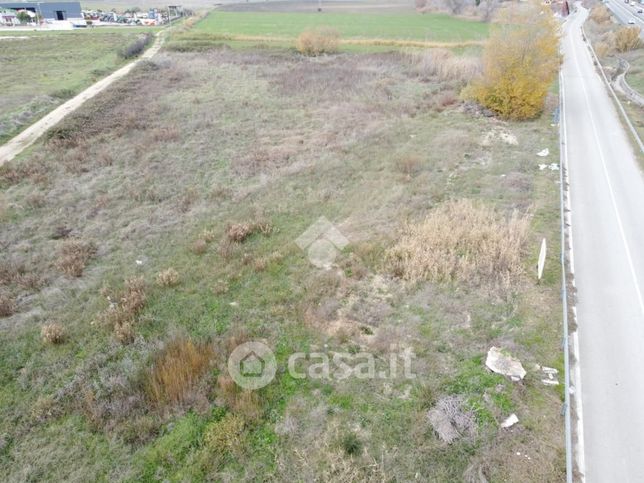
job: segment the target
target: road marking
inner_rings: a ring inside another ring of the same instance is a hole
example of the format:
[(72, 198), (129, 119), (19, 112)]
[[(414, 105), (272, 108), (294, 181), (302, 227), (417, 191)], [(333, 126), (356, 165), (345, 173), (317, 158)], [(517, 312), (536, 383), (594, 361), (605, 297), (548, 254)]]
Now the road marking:
[(633, 282), (635, 287), (640, 310), (644, 318), (644, 302), (636, 272), (634, 266), (630, 249), (626, 237), (623, 225), (608, 172), (604, 154), (599, 140), (599, 136), (592, 110), (585, 82), (584, 82), (577, 52), (571, 37), (569, 37), (569, 41), (572, 48), (573, 55), (580, 79), (585, 100), (588, 108), (588, 112), (595, 139), (595, 143), (597, 146), (599, 157), (601, 161), (604, 175), (608, 188), (613, 208), (627, 259)]

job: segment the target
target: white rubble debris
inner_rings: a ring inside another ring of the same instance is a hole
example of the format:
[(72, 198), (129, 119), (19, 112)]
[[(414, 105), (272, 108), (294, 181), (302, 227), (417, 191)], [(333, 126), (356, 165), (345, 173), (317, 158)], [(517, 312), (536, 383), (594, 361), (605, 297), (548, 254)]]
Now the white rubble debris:
[(539, 164), (539, 169), (542, 171), (546, 169), (550, 169), (552, 171), (558, 171), (559, 169), (559, 165), (556, 163), (552, 163), (550, 164)]
[(517, 415), (513, 413), (500, 424), (501, 428), (508, 428), (519, 422)]
[(537, 153), (537, 156), (541, 157), (545, 157), (549, 155), (549, 150), (550, 149), (546, 148), (541, 151)]
[(521, 380), (525, 377), (526, 371), (519, 360), (503, 353), (499, 348), (493, 346), (489, 349), (485, 365), (489, 369), (494, 372), (508, 377), (514, 382)]

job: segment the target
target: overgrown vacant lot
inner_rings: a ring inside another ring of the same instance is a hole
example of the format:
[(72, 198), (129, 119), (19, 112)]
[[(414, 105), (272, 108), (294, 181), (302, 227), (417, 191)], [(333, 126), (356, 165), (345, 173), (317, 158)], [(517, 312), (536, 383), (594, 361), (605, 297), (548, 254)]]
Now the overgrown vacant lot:
[(0, 143), (4, 142), (37, 119), (89, 85), (108, 74), (125, 61), (118, 57), (117, 53), (141, 35), (141, 29), (122, 29), (118, 31), (105, 30), (35, 32), (15, 31), (0, 34), (0, 62), (2, 66), (2, 72), (0, 76), (0, 90), (4, 93), (0, 110)]
[[(308, 59), (285, 50), (221, 48), (198, 53), (166, 53), (145, 64), (54, 129), (47, 140), (1, 170), (0, 241), (2, 248), (0, 342), (0, 480), (221, 481), (481, 481), (561, 481), (564, 476), (560, 389), (543, 385), (535, 363), (561, 368), (558, 251), (551, 248), (544, 281), (537, 285), (533, 272), (542, 236), (556, 246), (558, 222), (558, 173), (539, 169), (535, 153), (546, 147), (556, 156), (557, 144), (549, 113), (535, 122), (506, 124), (480, 114), (456, 100), (461, 81), (403, 53), (345, 54)], [(287, 356), (297, 351), (376, 353), (378, 370), (384, 369), (391, 350), (414, 352), (413, 379), (295, 379), (286, 370)], [(273, 348), (279, 365), (275, 381), (257, 392), (242, 391), (229, 379), (224, 361), (238, 342), (259, 339)], [(329, 270), (315, 268), (294, 241), (323, 215), (350, 241)], [(494, 345), (520, 358), (528, 372), (523, 382), (513, 382), (484, 368), (485, 354)], [(451, 444), (439, 439), (428, 419), (429, 410), (442, 410), (457, 433)], [(521, 421), (508, 430), (498, 424), (515, 412)]]

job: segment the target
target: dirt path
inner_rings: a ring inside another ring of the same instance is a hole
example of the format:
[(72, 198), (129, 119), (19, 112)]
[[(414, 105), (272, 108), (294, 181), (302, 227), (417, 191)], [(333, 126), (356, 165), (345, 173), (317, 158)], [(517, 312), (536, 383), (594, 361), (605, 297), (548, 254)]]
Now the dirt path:
[(0, 166), (11, 160), (32, 144), (49, 129), (54, 126), (66, 116), (77, 109), (89, 99), (95, 96), (116, 81), (122, 78), (126, 75), (141, 61), (153, 57), (159, 50), (161, 46), (163, 35), (157, 34), (154, 44), (148, 49), (140, 57), (119, 69), (108, 76), (95, 83), (42, 118), (0, 147)]

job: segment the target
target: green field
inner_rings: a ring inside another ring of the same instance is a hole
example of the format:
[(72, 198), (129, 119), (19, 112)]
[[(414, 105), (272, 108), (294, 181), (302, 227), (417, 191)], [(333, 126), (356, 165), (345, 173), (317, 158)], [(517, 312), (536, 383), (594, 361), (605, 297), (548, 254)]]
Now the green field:
[(0, 75), (0, 90), (3, 100), (0, 106), (0, 143), (4, 142), (57, 106), (93, 83), (111, 72), (125, 62), (116, 55), (118, 51), (136, 39), (144, 29), (136, 28), (102, 30), (95, 29), (68, 31), (34, 32), (16, 31), (2, 32), (0, 36), (14, 37), (10, 39), (0, 39), (0, 61), (2, 65), (2, 75)]
[(383, 14), (303, 13), (226, 12), (214, 11), (195, 26), (195, 32), (240, 35), (253, 35), (287, 37), (296, 37), (305, 29), (318, 26), (330, 26), (337, 29), (343, 38), (368, 38), (441, 41), (446, 42), (480, 40), (487, 36), (488, 25), (484, 23), (459, 19), (441, 14), (427, 14), (423, 15), (416, 13), (387, 15)]

